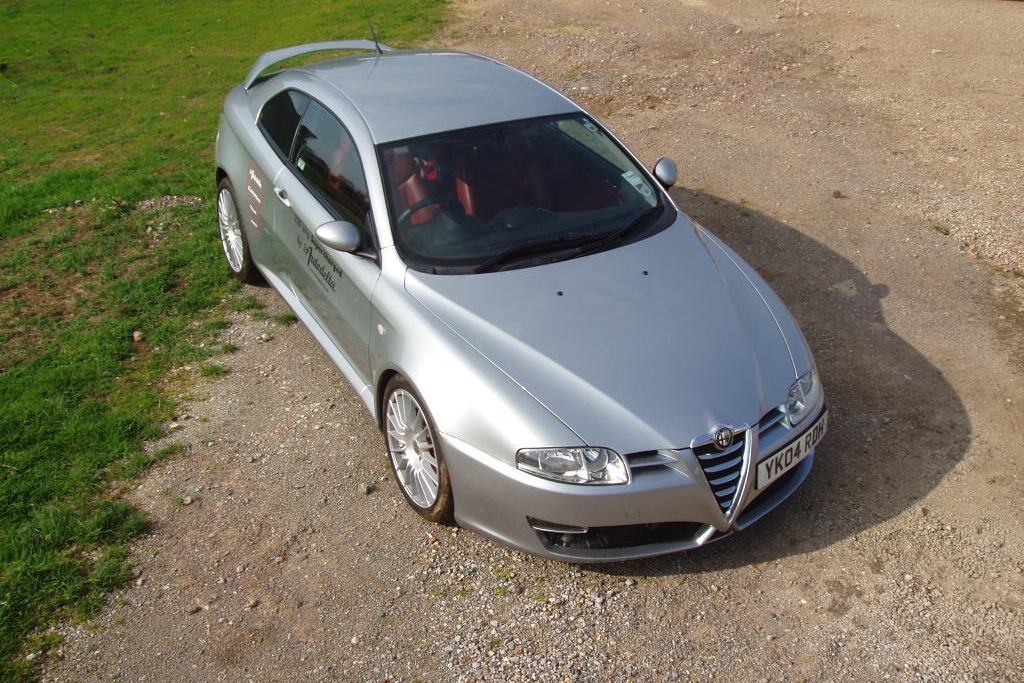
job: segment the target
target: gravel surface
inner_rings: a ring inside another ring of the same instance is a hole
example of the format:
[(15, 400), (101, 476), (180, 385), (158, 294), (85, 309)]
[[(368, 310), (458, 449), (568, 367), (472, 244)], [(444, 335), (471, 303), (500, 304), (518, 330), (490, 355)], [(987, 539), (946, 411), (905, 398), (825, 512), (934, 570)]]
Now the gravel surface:
[[(680, 162), (679, 204), (755, 264), (792, 308), (817, 355), (831, 406), (830, 431), (807, 483), (787, 504), (748, 531), (698, 551), (640, 562), (582, 568), (524, 556), (463, 530), (429, 525), (408, 511), (389, 473), (380, 436), (358, 398), (301, 325), (283, 326), (243, 311), (223, 336), (240, 350), (219, 360), (232, 372), (214, 382), (185, 367), (167, 381), (185, 402), (166, 440), (186, 443), (189, 455), (157, 467), (127, 495), (153, 518), (155, 531), (133, 549), (139, 577), (90, 623), (60, 627), (66, 643), (44, 661), (46, 680), (421, 680), (1022, 680), (1024, 563), (1021, 505), (1024, 450), (1024, 318), (1019, 279), (992, 266), (1020, 260), (1022, 58), (1018, 49), (1024, 18), (1017, 3), (934, 2), (677, 2), (473, 2), (462, 5), (447, 42), (506, 58), (578, 96), (649, 162), (666, 153)], [(286, 310), (275, 292), (249, 288), (275, 314)]]

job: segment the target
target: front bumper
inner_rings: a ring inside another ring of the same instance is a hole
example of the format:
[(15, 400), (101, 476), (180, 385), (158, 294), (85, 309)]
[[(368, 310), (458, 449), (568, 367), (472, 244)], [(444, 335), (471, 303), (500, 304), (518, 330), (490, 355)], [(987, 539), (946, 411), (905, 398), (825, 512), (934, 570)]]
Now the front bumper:
[[(515, 548), (552, 559), (581, 563), (618, 561), (660, 555), (698, 547), (750, 526), (790, 496), (803, 483), (813, 466), (814, 452), (759, 493), (748, 487), (736, 498), (737, 511), (727, 520), (690, 449), (675, 450), (676, 458), (659, 467), (635, 470), (628, 485), (600, 486), (571, 485), (545, 480), (516, 469), (452, 437), (441, 434), (455, 501), (455, 518), (460, 525)], [(777, 429), (758, 435), (758, 429), (750, 429), (749, 469), (800, 435), (826, 411), (822, 406), (816, 418), (795, 429)], [(586, 536), (577, 533), (561, 534), (560, 530), (588, 529)]]

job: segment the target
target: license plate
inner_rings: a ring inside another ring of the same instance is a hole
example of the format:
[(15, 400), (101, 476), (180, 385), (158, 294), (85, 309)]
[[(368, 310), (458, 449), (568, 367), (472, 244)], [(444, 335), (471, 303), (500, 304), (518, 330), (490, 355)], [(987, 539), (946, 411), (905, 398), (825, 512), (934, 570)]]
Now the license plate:
[(758, 463), (756, 489), (761, 489), (769, 485), (804, 459), (810, 454), (826, 433), (827, 425), (827, 411), (799, 437), (772, 455)]

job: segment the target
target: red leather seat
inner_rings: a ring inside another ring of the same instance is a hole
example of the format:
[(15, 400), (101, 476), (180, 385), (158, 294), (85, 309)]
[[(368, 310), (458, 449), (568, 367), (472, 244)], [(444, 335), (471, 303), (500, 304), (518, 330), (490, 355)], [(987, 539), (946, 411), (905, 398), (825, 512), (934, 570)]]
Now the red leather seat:
[[(436, 195), (437, 191), (429, 187), (413, 157), (409, 152), (401, 151), (395, 151), (386, 159), (391, 185), (398, 190), (393, 194), (396, 201), (395, 212), (397, 216), (401, 216), (409, 207), (430, 196)], [(437, 206), (426, 206), (416, 211), (410, 218), (411, 224), (420, 224), (432, 220), (441, 208)]]
[[(453, 175), (441, 173), (436, 160), (428, 161), (418, 161), (409, 151), (393, 151), (385, 159), (391, 185), (396, 189), (394, 196), (396, 201), (395, 212), (398, 217), (409, 207), (428, 197), (436, 197), (441, 198), (451, 196), (453, 189), (467, 215), (475, 215), (475, 205), (471, 186), (466, 177), (465, 166), (460, 154), (453, 165)], [(411, 224), (421, 224), (432, 220), (444, 208), (438, 205), (424, 207), (416, 211), (410, 218)], [(454, 175), (454, 189), (449, 185)]]

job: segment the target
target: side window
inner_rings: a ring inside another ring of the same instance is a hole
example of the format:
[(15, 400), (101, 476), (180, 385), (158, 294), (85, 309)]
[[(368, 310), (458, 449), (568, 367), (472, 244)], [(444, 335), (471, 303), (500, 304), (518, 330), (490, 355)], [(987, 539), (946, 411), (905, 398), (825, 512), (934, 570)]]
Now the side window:
[(294, 164), (297, 170), (340, 215), (360, 228), (364, 246), (372, 244), (367, 218), (370, 206), (365, 177), (356, 146), (349, 133), (337, 119), (314, 100), (309, 106), (301, 122), (295, 145)]
[(259, 124), (265, 135), (283, 157), (287, 159), (297, 127), (311, 99), (306, 94), (293, 90), (286, 90), (269, 99), (265, 104), (259, 116)]

